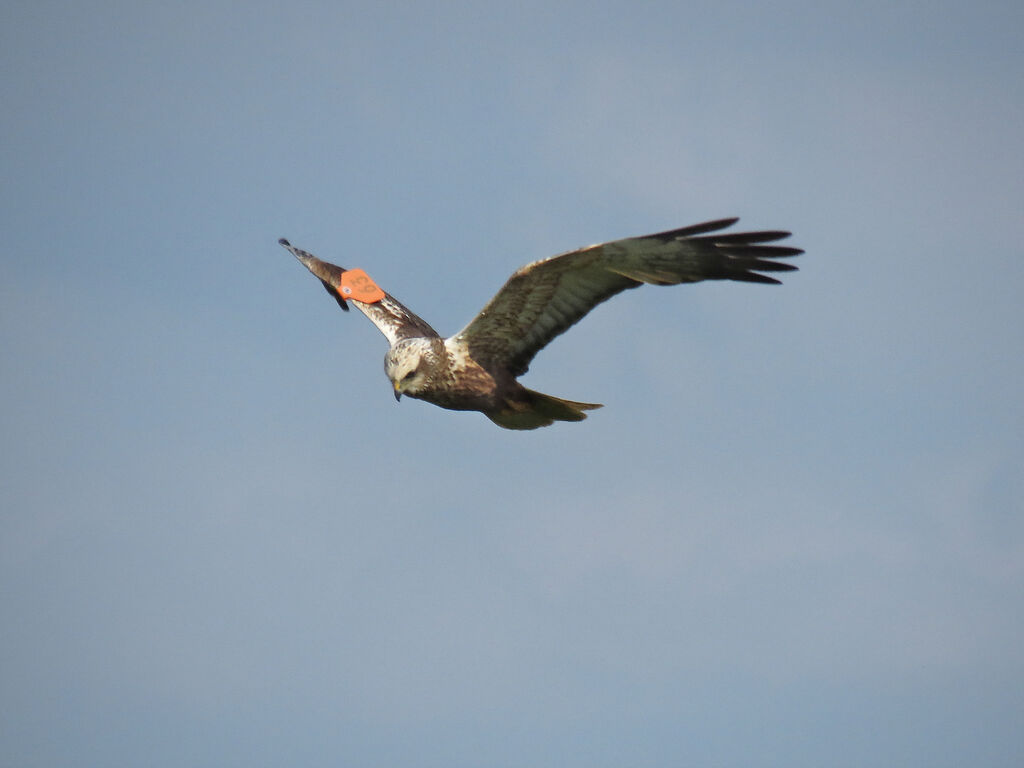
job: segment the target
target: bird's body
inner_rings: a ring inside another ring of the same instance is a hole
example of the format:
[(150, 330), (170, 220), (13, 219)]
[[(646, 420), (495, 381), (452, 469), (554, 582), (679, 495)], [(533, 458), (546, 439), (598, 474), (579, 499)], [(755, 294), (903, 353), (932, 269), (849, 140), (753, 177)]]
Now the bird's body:
[[(801, 249), (765, 244), (789, 236), (787, 231), (711, 234), (734, 224), (737, 219), (725, 219), (665, 232), (586, 247), (527, 265), (516, 272), (486, 306), (462, 331), (446, 339), (386, 292), (382, 291), (360, 271), (347, 271), (290, 245), (286, 240), (279, 241), (317, 277), (345, 310), (349, 300), (383, 332), (391, 344), (384, 365), (397, 397), (403, 394), (452, 410), (479, 410), (500, 426), (511, 429), (532, 429), (560, 421), (579, 421), (600, 405), (565, 400), (529, 390), (516, 380), (525, 373), (534, 355), (598, 304), (623, 290), (644, 284), (669, 285), (712, 279), (728, 279), (746, 282), (777, 283), (775, 279), (758, 273), (795, 270), (793, 266), (768, 260), (799, 255)], [(356, 279), (355, 289), (345, 281)]]
[(451, 410), (476, 410), (484, 413), (496, 423), (509, 429), (530, 429), (551, 424), (554, 420), (577, 421), (586, 418), (582, 411), (602, 407), (598, 404), (569, 401), (535, 392), (524, 387), (503, 368), (487, 368), (469, 355), (464, 344), (453, 336), (449, 339), (410, 339), (398, 342), (390, 349), (385, 362), (386, 373), (394, 383), (396, 393), (405, 394)]

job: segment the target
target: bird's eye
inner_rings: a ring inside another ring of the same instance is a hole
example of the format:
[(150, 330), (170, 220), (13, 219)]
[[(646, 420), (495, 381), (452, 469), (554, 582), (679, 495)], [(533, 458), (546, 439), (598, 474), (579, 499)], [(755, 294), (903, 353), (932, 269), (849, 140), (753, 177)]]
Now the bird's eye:
[(403, 381), (407, 381), (414, 377), (416, 373), (416, 371), (414, 370), (409, 372), (403, 376)]

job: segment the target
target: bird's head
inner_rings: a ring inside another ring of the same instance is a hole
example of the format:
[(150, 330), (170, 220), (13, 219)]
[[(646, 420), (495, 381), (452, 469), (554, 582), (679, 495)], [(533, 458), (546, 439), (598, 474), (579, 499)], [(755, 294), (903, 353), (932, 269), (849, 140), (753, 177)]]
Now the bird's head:
[(395, 344), (389, 351), (385, 360), (385, 371), (393, 386), (396, 400), (399, 400), (403, 393), (414, 397), (424, 389), (427, 383), (429, 370), (434, 361), (435, 356), (428, 339), (417, 338), (404, 340)]

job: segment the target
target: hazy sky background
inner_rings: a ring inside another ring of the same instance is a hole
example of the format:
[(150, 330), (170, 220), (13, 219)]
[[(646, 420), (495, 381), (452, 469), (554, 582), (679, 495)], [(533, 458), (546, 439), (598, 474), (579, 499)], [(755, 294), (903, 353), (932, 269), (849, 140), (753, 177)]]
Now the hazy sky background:
[[(13, 3), (0, 8), (0, 233), (0, 766), (1018, 766), (1024, 763), (1024, 52), (1021, 2), (715, 3), (698, 3)], [(788, 228), (807, 253), (781, 287), (729, 283), (632, 291), (603, 306), (538, 357), (524, 383), (554, 395), (607, 404), (585, 421), (528, 433), (503, 432), (483, 417), (393, 398), (382, 368), (387, 342), (362, 316), (344, 313), (275, 241), (282, 236), (332, 262), (361, 267), (444, 334), (460, 329), (520, 264), (579, 246), (734, 215), (748, 228)]]

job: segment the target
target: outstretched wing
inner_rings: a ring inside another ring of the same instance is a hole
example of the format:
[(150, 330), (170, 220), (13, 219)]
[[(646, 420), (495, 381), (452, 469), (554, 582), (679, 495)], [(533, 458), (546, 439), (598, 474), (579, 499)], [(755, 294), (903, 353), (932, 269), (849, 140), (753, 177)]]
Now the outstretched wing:
[(643, 284), (670, 285), (716, 279), (778, 284), (776, 279), (759, 273), (791, 271), (797, 268), (771, 259), (797, 256), (802, 249), (766, 244), (788, 237), (790, 232), (774, 231), (711, 234), (735, 224), (739, 218), (727, 218), (664, 232), (589, 246), (530, 264), (517, 271), (474, 319), (453, 338), (466, 346), (474, 359), (505, 367), (515, 376), (523, 375), (537, 352), (587, 314), (593, 307), (622, 291)]
[(321, 281), (328, 293), (334, 297), (343, 310), (348, 311), (347, 301), (351, 301), (362, 313), (368, 317), (387, 338), (392, 345), (401, 339), (425, 337), (440, 337), (432, 327), (386, 292), (380, 301), (368, 303), (350, 298), (344, 298), (340, 292), (341, 278), (345, 269), (317, 258), (310, 253), (292, 246), (287, 239), (281, 238), (278, 242), (295, 256), (309, 271)]

